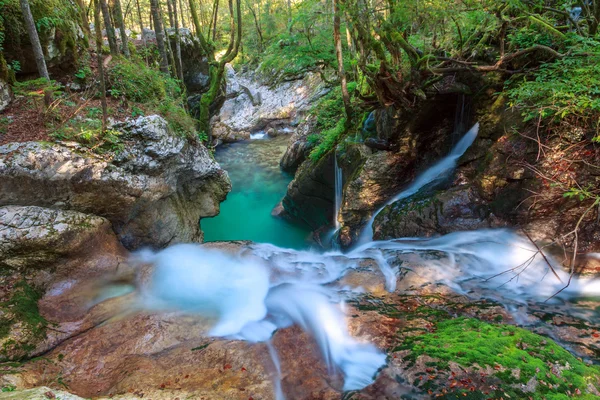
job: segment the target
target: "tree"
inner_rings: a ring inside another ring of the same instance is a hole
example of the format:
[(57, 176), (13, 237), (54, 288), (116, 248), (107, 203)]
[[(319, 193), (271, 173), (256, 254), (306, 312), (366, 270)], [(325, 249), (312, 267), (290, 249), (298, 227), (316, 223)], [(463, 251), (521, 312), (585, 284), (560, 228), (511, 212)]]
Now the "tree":
[(109, 46), (111, 54), (115, 56), (119, 54), (118, 46), (117, 45), (115, 33), (111, 17), (109, 8), (106, 0), (99, 0), (102, 13), (104, 20), (107, 38), (108, 38)]
[(49, 80), (49, 76), (43, 52), (30, 7), (28, 0), (20, 0), (20, 4), (22, 13), (24, 18), (28, 33), (33, 49), (35, 60), (37, 66), (38, 72), (40, 76)]
[(173, 0), (173, 15), (175, 26), (175, 48), (176, 46), (175, 53), (176, 65), (177, 75), (180, 80), (183, 81), (183, 71), (181, 53), (181, 41), (179, 29), (179, 22), (177, 7), (177, 0)]
[(164, 33), (159, 5), (159, 0), (150, 0), (151, 10), (152, 16), (154, 23), (157, 45), (160, 57), (160, 69), (164, 74), (169, 74), (169, 70), (167, 54), (165, 46), (165, 40)]
[(128, 42), (125, 25), (121, 5), (120, 0), (114, 0), (114, 13), (117, 25), (119, 26), (120, 33), (122, 44), (122, 50), (125, 57), (128, 58), (130, 57), (129, 47), (128, 46)]
[[(236, 0), (236, 10), (235, 14), (232, 0), (228, 0), (229, 9), (230, 35), (230, 39), (228, 47), (224, 55), (218, 60), (216, 59), (215, 50), (212, 44), (207, 41), (202, 32), (194, 0), (189, 0), (190, 10), (196, 30), (196, 34), (200, 42), (202, 48), (208, 59), (209, 65), (209, 89), (203, 94), (199, 103), (199, 112), (198, 120), (200, 133), (206, 134), (211, 140), (210, 127), (210, 107), (217, 97), (222, 85), (226, 64), (230, 62), (236, 57), (239, 50), (242, 33), (242, 28), (241, 7), (240, 0)], [(236, 18), (237, 20), (237, 30), (236, 27)]]
[(98, 70), (100, 85), (100, 94), (103, 118), (102, 119), (102, 132), (104, 132), (106, 128), (107, 114), (106, 91), (103, 60), (102, 55), (102, 46), (103, 42), (102, 37), (102, 32), (100, 20), (100, 7), (99, 0), (94, 0), (93, 4), (94, 12), (95, 37), (97, 57)]
[(347, 125), (351, 124), (352, 118), (352, 110), (350, 102), (350, 98), (347, 86), (347, 80), (344, 68), (344, 64), (340, 31), (341, 20), (340, 13), (340, 0), (333, 0), (333, 17), (334, 39), (335, 48), (338, 67), (338, 75), (340, 82), (344, 106), (347, 120), (346, 121)]

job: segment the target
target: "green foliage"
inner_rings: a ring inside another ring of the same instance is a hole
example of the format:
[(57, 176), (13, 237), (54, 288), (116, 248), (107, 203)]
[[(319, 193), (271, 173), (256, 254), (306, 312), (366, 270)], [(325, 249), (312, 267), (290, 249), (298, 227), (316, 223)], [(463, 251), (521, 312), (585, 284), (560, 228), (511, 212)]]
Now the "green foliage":
[[(69, 49), (76, 58), (78, 43), (83, 47), (87, 46), (86, 39), (77, 37), (78, 27), (81, 22), (81, 11), (75, 2), (64, 0), (30, 0), (29, 5), (43, 46), (48, 43), (53, 32), (57, 47), (63, 55)], [(19, 0), (0, 0), (0, 51), (4, 51), (7, 62), (17, 61), (21, 63), (27, 62), (23, 55), (22, 44), (30, 43), (21, 13)]]
[[(123, 97), (136, 103), (144, 104), (163, 116), (168, 122), (171, 129), (180, 136), (192, 136), (196, 130), (194, 121), (184, 108), (185, 98), (178, 81), (163, 74), (159, 71), (148, 67), (141, 59), (136, 58), (131, 60), (119, 59), (112, 65), (108, 72), (110, 87), (108, 91), (112, 97), (119, 98)], [(144, 115), (139, 107), (135, 107), (132, 112), (132, 116)]]
[(579, 123), (586, 124), (594, 123), (600, 115), (600, 43), (592, 39), (573, 38), (568, 49), (568, 55), (555, 61), (542, 65), (539, 70), (519, 81), (514, 80), (507, 85), (510, 105), (520, 110), (525, 120), (535, 120), (539, 119), (551, 123), (556, 123), (562, 120), (573, 121), (577, 119)]
[(155, 100), (163, 100), (168, 96), (165, 82), (166, 78), (158, 71), (147, 67), (144, 63), (131, 61), (126, 59), (118, 59), (111, 67), (108, 71), (108, 75), (110, 84), (110, 89), (117, 92), (133, 102), (145, 103)]
[(342, 136), (346, 131), (345, 126), (346, 122), (346, 118), (340, 118), (334, 127), (326, 130), (321, 133), (320, 137), (320, 141), (318, 145), (312, 150), (309, 156), (312, 161), (317, 161), (323, 156), (333, 149), (336, 144)]
[(15, 95), (27, 96), (32, 97), (43, 97), (46, 91), (50, 91), (56, 94), (61, 94), (62, 87), (60, 84), (53, 80), (48, 81), (47, 79), (43, 78), (39, 78), (37, 79), (20, 82), (15, 82), (13, 88)]
[[(50, 135), (56, 140), (66, 141), (70, 140), (75, 141), (87, 147), (100, 154), (107, 152), (117, 153), (123, 149), (124, 145), (121, 139), (121, 132), (114, 130), (108, 130), (102, 131), (102, 120), (89, 118), (87, 119), (75, 118), (62, 125), (52, 131)], [(88, 115), (101, 115), (102, 111), (94, 107), (89, 109)]]
[(299, 3), (293, 15), (292, 25), (294, 29), (284, 31), (270, 40), (260, 67), (262, 72), (271, 76), (294, 76), (307, 71), (313, 70), (321, 66), (336, 66), (336, 62), (332, 38), (333, 30), (330, 20), (329, 10), (325, 9), (322, 2), (315, 0), (306, 0)]
[[(415, 359), (421, 355), (426, 355), (442, 362), (454, 362), (468, 368), (479, 367), (484, 370), (487, 366), (496, 371), (493, 376), (502, 382), (501, 390), (512, 398), (523, 398), (524, 393), (520, 391), (520, 384), (524, 384), (534, 377), (540, 382), (546, 383), (536, 385), (536, 392), (526, 394), (534, 399), (564, 399), (572, 397), (584, 399), (596, 398), (588, 393), (588, 384), (599, 386), (600, 368), (587, 365), (551, 340), (514, 326), (489, 324), (476, 319), (466, 318), (444, 320), (436, 324), (436, 332), (417, 336), (406, 337), (401, 347), (395, 350), (411, 349), (410, 359)], [(519, 374), (515, 375), (513, 371), (519, 369)]]

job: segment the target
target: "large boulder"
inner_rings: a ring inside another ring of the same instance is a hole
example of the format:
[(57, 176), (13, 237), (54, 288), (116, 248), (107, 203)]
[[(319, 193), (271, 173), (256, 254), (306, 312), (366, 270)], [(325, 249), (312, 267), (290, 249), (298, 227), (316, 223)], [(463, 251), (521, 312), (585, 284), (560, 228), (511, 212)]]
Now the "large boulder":
[(294, 179), (290, 183), (283, 199), (282, 204), (287, 216), (297, 220), (302, 221), (315, 230), (319, 229), (320, 227), (332, 224), (334, 212), (334, 189), (335, 185), (334, 172), (334, 162), (335, 152), (331, 151), (316, 162), (309, 159), (304, 162), (298, 170)]
[(17, 359), (38, 355), (105, 318), (97, 312), (88, 312), (92, 304), (93, 291), (89, 284), (109, 273), (113, 274), (119, 270), (124, 273), (128, 268), (126, 262), (127, 253), (118, 241), (112, 230), (110, 222), (104, 218), (74, 211), (50, 209), (35, 206), (0, 206), (0, 305), (0, 346), (0, 360)]
[(499, 224), (494, 219), (488, 204), (478, 197), (477, 191), (468, 185), (460, 185), (443, 191), (432, 193), (428, 191), (396, 202), (382, 210), (375, 219), (373, 224), (374, 240), (380, 240), (407, 237), (425, 237), (457, 231), (473, 230), (486, 228)]
[(130, 249), (145, 245), (160, 247), (179, 241), (201, 241), (203, 236), (199, 226), (199, 218), (214, 216), (219, 213), (219, 203), (224, 200), (231, 187), (228, 176), (214, 160), (206, 148), (201, 144), (173, 134), (165, 120), (158, 116), (149, 116), (119, 124), (113, 128), (123, 131), (124, 150), (109, 156), (95, 155), (74, 144), (50, 144), (38, 142), (12, 143), (0, 147), (0, 205), (34, 205), (62, 209), (69, 209), (102, 216), (111, 221), (114, 230), (124, 245)]

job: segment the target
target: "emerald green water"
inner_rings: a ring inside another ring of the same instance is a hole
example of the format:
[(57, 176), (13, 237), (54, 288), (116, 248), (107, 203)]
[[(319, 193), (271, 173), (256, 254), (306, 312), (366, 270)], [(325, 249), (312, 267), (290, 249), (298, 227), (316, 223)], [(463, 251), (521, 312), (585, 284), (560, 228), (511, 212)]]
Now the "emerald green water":
[(268, 243), (287, 248), (304, 249), (309, 247), (310, 230), (271, 215), (272, 209), (277, 205), (284, 195), (292, 176), (281, 171), (279, 167), (279, 161), (288, 144), (289, 136), (284, 135), (274, 138), (260, 139), (223, 145), (216, 149), (215, 158), (229, 174), (232, 184), (232, 190), (220, 207), (220, 213), (217, 217), (201, 219), (201, 224), (205, 242), (229, 240), (250, 240), (255, 242)]

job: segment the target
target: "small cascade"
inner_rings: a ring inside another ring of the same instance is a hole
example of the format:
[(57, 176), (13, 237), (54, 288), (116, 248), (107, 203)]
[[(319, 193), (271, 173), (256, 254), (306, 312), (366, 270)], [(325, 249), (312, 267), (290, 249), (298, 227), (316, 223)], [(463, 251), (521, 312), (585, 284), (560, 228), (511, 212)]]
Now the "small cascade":
[(478, 122), (468, 131), (454, 147), (449, 154), (421, 174), (404, 190), (387, 202), (375, 212), (363, 229), (358, 241), (358, 246), (373, 241), (373, 233), (372, 229), (373, 223), (378, 214), (387, 206), (397, 201), (411, 196), (417, 193), (423, 187), (434, 182), (447, 178), (456, 166), (458, 160), (470, 146), (476, 138), (479, 128)]
[(470, 120), (471, 116), (471, 106), (469, 101), (465, 94), (461, 93), (458, 98), (456, 106), (455, 114), (455, 118), (454, 129), (452, 135), (452, 144), (453, 146), (460, 140), (462, 132), (466, 131), (468, 127), (467, 124)]
[(267, 133), (266, 135), (265, 131), (260, 131), (250, 134), (250, 139), (253, 140), (259, 140), (267, 138)]
[[(267, 344), (274, 367), (274, 386), (276, 398), (280, 400), (284, 398), (280, 382), (282, 376), (293, 371), (282, 371), (275, 348), (270, 344), (274, 331), (296, 324), (313, 337), (330, 372), (340, 372), (344, 378), (344, 390), (359, 390), (373, 382), (378, 370), (386, 364), (385, 354), (372, 345), (358, 341), (349, 334), (343, 311), (343, 301), (363, 291), (347, 287), (342, 278), (349, 272), (364, 269), (364, 259), (373, 260), (385, 278), (387, 291), (394, 291), (397, 283), (410, 278), (410, 274), (433, 285), (444, 285), (473, 300), (488, 299), (505, 305), (506, 309), (526, 323), (528, 315), (551, 296), (557, 294), (553, 300), (565, 315), (585, 315), (591, 311), (575, 299), (585, 296), (600, 297), (600, 279), (570, 277), (549, 254), (545, 254), (526, 238), (504, 229), (457, 232), (434, 238), (417, 238), (370, 242), (345, 254), (336, 251), (320, 254), (316, 252), (285, 249), (268, 244), (249, 244), (237, 255), (192, 244), (177, 244), (158, 252), (140, 251), (134, 261), (154, 264), (155, 268), (148, 285), (141, 287), (140, 308), (153, 310), (181, 311), (212, 318), (213, 322), (210, 335)], [(570, 287), (557, 293), (570, 279)], [(402, 263), (403, 257), (412, 262)], [(431, 258), (432, 251), (438, 254)]]
[(338, 165), (337, 154), (337, 149), (334, 155), (334, 172), (335, 190), (334, 194), (335, 198), (334, 209), (334, 225), (336, 231), (340, 229), (339, 214), (341, 207), (342, 203), (343, 191), (343, 173), (342, 168)]

